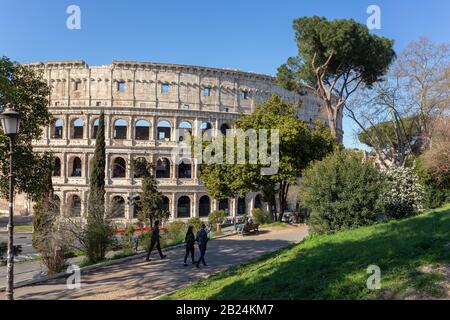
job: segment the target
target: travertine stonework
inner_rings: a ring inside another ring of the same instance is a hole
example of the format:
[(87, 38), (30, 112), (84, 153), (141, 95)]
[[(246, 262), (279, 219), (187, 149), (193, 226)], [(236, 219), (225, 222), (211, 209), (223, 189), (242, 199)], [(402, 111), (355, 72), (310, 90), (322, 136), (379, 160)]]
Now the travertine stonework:
[[(52, 89), (49, 109), (59, 122), (46, 130), (42, 139), (34, 143), (36, 151), (52, 151), (60, 161), (60, 173), (56, 173), (53, 180), (56, 194), (61, 201), (69, 207), (73, 204), (75, 195), (80, 198), (81, 214), (85, 214), (88, 192), (88, 164), (93, 154), (95, 145), (94, 123), (103, 108), (105, 112), (107, 158), (107, 199), (123, 199), (122, 221), (132, 219), (135, 208), (132, 200), (140, 190), (141, 180), (133, 177), (130, 171), (130, 161), (135, 158), (143, 157), (156, 165), (158, 159), (167, 158), (170, 163), (170, 177), (158, 179), (159, 188), (168, 199), (168, 207), (172, 218), (203, 216), (209, 210), (228, 208), (229, 215), (247, 213), (260, 203), (256, 193), (249, 194), (243, 199), (229, 199), (228, 203), (207, 198), (200, 199), (207, 194), (198, 177), (198, 168), (192, 166), (190, 178), (179, 177), (179, 167), (170, 160), (170, 152), (179, 139), (175, 131), (178, 127), (188, 128), (195, 133), (205, 128), (205, 123), (214, 130), (220, 130), (231, 126), (233, 120), (238, 118), (241, 113), (250, 113), (257, 102), (262, 102), (275, 93), (292, 104), (302, 100), (302, 106), (298, 112), (299, 117), (307, 121), (314, 121), (317, 117), (327, 124), (326, 114), (318, 97), (309, 91), (304, 97), (285, 90), (277, 86), (273, 77), (265, 75), (234, 70), (184, 65), (122, 61), (115, 61), (109, 65), (90, 67), (83, 61), (34, 62), (29, 65), (42, 71)], [(146, 130), (140, 132), (140, 139), (136, 139), (138, 121), (149, 125), (148, 136)], [(158, 133), (158, 124), (162, 121), (168, 121), (171, 129), (160, 129), (166, 133)], [(115, 166), (125, 165), (125, 173), (115, 173)], [(120, 127), (121, 123), (126, 124), (126, 128)], [(63, 123), (62, 128), (57, 127)]]

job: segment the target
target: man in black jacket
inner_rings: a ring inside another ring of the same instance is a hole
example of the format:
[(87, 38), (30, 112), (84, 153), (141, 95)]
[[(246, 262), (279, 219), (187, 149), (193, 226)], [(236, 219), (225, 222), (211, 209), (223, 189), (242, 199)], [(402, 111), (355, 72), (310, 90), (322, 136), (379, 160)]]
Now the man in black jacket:
[(199, 265), (201, 261), (205, 267), (207, 265), (204, 258), (206, 252), (208, 239), (208, 235), (205, 229), (206, 229), (206, 225), (202, 223), (201, 229), (197, 232), (196, 241), (198, 242), (200, 253), (201, 254), (199, 259), (197, 262), (196, 267), (199, 268)]
[(146, 261), (150, 261), (150, 255), (152, 251), (156, 244), (156, 247), (158, 251), (161, 258), (162, 259), (163, 259), (167, 256), (165, 254), (164, 256), (161, 250), (160, 243), (159, 225), (159, 221), (157, 219), (154, 224), (154, 228), (152, 229), (151, 238), (151, 243), (147, 254)]

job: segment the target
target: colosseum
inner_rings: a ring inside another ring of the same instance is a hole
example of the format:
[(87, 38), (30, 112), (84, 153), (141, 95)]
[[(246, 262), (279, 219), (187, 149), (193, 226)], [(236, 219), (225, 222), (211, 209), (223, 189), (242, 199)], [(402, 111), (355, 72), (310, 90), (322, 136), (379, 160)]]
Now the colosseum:
[[(219, 200), (210, 198), (200, 180), (198, 166), (192, 165), (189, 158), (177, 165), (171, 158), (171, 150), (181, 138), (180, 132), (186, 130), (196, 133), (210, 128), (215, 133), (231, 128), (233, 120), (252, 111), (256, 103), (261, 103), (273, 94), (279, 95), (284, 100), (293, 104), (302, 99), (302, 106), (298, 111), (299, 118), (312, 123), (317, 117), (327, 124), (327, 118), (320, 99), (312, 91), (301, 96), (278, 87), (272, 76), (230, 69), (146, 62), (115, 61), (108, 65), (92, 67), (81, 61), (31, 62), (29, 66), (43, 71), (43, 75), (52, 89), (49, 108), (55, 119), (54, 124), (46, 130), (41, 140), (33, 142), (36, 151), (52, 151), (55, 157), (55, 166), (53, 181), (57, 200), (76, 214), (85, 215), (89, 186), (89, 160), (93, 156), (98, 117), (102, 109), (105, 113), (107, 165), (107, 177), (106, 186), (107, 198), (119, 208), (117, 218), (125, 222), (132, 220), (137, 209), (135, 201), (141, 186), (141, 179), (133, 175), (130, 169), (131, 160), (140, 158), (154, 164), (159, 189), (164, 195), (164, 205), (170, 212), (171, 219), (195, 217), (206, 217), (210, 211), (217, 209), (223, 210), (230, 216), (244, 215), (254, 208), (264, 206), (260, 193), (249, 193), (243, 198)], [(19, 194), (16, 200), (16, 212), (31, 211), (31, 204)]]

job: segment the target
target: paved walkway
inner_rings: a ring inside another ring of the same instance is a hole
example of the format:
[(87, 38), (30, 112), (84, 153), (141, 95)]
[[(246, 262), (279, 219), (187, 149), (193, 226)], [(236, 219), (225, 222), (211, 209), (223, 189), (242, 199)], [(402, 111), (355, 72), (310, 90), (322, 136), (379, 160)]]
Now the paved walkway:
[[(107, 266), (83, 273), (81, 277), (82, 285), (80, 289), (68, 289), (64, 278), (33, 286), (17, 288), (15, 294), (15, 299), (151, 299), (181, 288), (209, 275), (226, 269), (233, 265), (245, 262), (266, 253), (275, 251), (292, 243), (297, 243), (307, 235), (306, 226), (268, 229), (262, 231), (257, 235), (237, 236), (226, 237), (211, 241), (208, 248), (206, 259), (208, 266), (197, 270), (194, 266), (182, 267), (182, 261), (184, 254), (184, 248), (175, 249), (167, 253), (168, 258), (161, 260), (154, 254), (151, 262), (146, 262), (141, 259), (137, 259), (114, 265)], [(197, 249), (196, 256), (199, 254)]]

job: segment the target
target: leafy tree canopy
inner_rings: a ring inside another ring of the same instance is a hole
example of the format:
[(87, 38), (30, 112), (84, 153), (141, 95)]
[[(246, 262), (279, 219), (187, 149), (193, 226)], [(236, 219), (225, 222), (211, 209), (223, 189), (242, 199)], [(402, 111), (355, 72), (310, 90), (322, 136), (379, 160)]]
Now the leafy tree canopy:
[[(39, 72), (28, 67), (16, 63), (3, 56), (0, 60), (0, 111), (1, 113), (7, 104), (12, 103), (15, 109), (21, 115), (21, 127), (15, 143), (15, 152), (14, 159), (16, 179), (16, 189), (21, 192), (25, 192), (33, 198), (42, 192), (41, 188), (45, 185), (46, 175), (46, 169), (49, 165), (50, 158), (48, 154), (37, 154), (32, 151), (31, 141), (40, 139), (43, 129), (51, 123), (52, 118), (47, 109), (50, 92), (50, 88)], [(7, 179), (9, 167), (9, 141), (0, 128), (0, 196), (6, 195), (7, 191)]]
[[(372, 140), (372, 137), (377, 137), (377, 146), (383, 149), (387, 149), (391, 148), (396, 149), (399, 145), (398, 136), (396, 130), (396, 125), (393, 120), (381, 122), (371, 127), (366, 129), (366, 131), (362, 131), (358, 134), (358, 138), (360, 142), (365, 144), (371, 147), (374, 147)], [(418, 138), (420, 131), (419, 124), (416, 117), (409, 117), (402, 120), (402, 123), (404, 127), (404, 131), (406, 135), (404, 143), (408, 143), (413, 145)]]
[(328, 20), (323, 17), (313, 16), (315, 17), (304, 17), (294, 20), (293, 26), (298, 47), (299, 55), (288, 59), (287, 64), (280, 66), (278, 77), (279, 82), (287, 89), (300, 89), (299, 84), (304, 81), (315, 87), (318, 85), (314, 66), (323, 66), (323, 81), (327, 82), (339, 75), (345, 76), (353, 73), (365, 83), (369, 85), (376, 81), (385, 73), (395, 54), (393, 48), (393, 40), (375, 35), (370, 34), (366, 26), (351, 19), (344, 19)]

